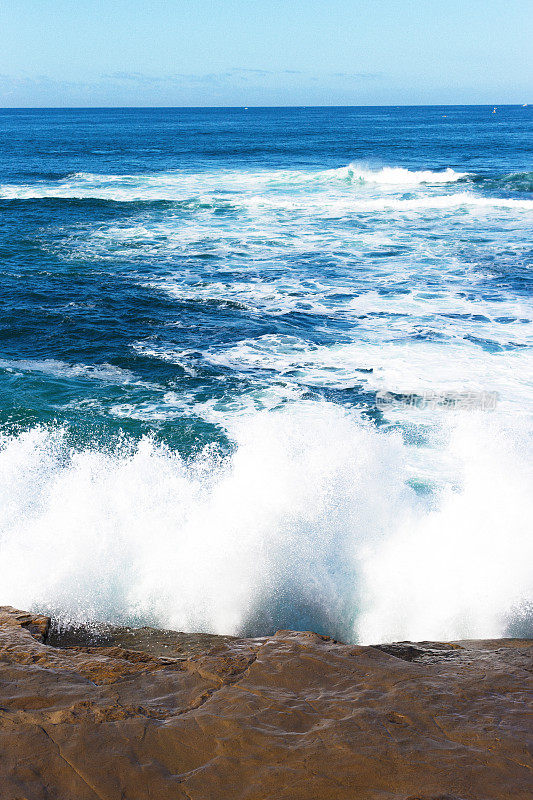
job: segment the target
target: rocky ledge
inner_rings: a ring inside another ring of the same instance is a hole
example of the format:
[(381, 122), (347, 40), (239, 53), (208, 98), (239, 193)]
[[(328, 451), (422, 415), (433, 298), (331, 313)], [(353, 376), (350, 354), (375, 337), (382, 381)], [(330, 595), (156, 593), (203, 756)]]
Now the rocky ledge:
[(517, 640), (403, 643), (370, 647), (345, 645), (315, 634), (280, 631), (270, 638), (250, 639), (139, 629), (110, 628), (95, 634), (85, 630), (58, 632), (50, 628), (50, 619), (5, 607), (0, 610), (0, 800), (304, 800), (496, 800), (530, 800), (533, 795), (531, 692), (533, 641)]

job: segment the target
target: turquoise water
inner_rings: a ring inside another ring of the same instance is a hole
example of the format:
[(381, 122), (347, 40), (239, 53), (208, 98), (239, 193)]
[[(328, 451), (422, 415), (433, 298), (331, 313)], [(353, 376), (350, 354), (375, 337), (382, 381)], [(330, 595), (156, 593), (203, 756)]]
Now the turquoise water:
[(352, 640), (505, 635), (525, 630), (532, 593), (531, 505), (533, 109), (520, 107), (398, 108), (30, 110), (0, 112), (0, 256), (2, 269), (0, 335), (0, 526), (1, 602), (53, 612), (64, 620), (142, 622), (190, 630), (261, 633), (281, 627), (312, 628)]

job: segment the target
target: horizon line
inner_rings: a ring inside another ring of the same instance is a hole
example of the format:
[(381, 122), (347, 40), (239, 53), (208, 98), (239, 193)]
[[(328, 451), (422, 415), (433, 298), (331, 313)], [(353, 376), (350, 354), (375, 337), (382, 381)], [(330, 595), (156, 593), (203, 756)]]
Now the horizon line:
[(491, 102), (489, 103), (419, 103), (355, 104), (345, 105), (332, 104), (256, 105), (176, 105), (172, 106), (162, 105), (149, 105), (131, 106), (127, 105), (77, 106), (0, 106), (0, 111), (36, 111), (55, 110), (59, 111), (94, 110), (176, 110), (180, 109), (193, 110), (219, 110), (283, 109), (354, 108), (451, 108), (516, 107), (529, 107), (532, 103), (505, 103)]

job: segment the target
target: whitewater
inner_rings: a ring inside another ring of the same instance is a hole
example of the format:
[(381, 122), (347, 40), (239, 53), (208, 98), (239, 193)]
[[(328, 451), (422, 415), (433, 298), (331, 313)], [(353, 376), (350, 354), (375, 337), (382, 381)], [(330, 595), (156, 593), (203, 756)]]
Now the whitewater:
[(311, 629), (346, 641), (369, 642), (532, 635), (533, 620), (533, 309), (531, 281), (533, 213), (532, 110), (504, 107), (496, 121), (481, 107), (449, 109), (252, 109), (245, 120), (238, 109), (46, 112), (0, 114), (0, 254), (2, 265), (0, 340), (0, 603), (51, 614), (63, 625), (114, 623), (256, 636), (282, 628)]

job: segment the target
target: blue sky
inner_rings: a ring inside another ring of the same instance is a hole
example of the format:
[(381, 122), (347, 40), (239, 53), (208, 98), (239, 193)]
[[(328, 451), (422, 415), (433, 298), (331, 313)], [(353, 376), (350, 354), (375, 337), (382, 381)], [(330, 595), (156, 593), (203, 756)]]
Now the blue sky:
[(0, 106), (163, 106), (344, 105), (490, 103), (533, 103), (533, 0), (283, 0), (72, 0), (3, 0), (0, 5)]

